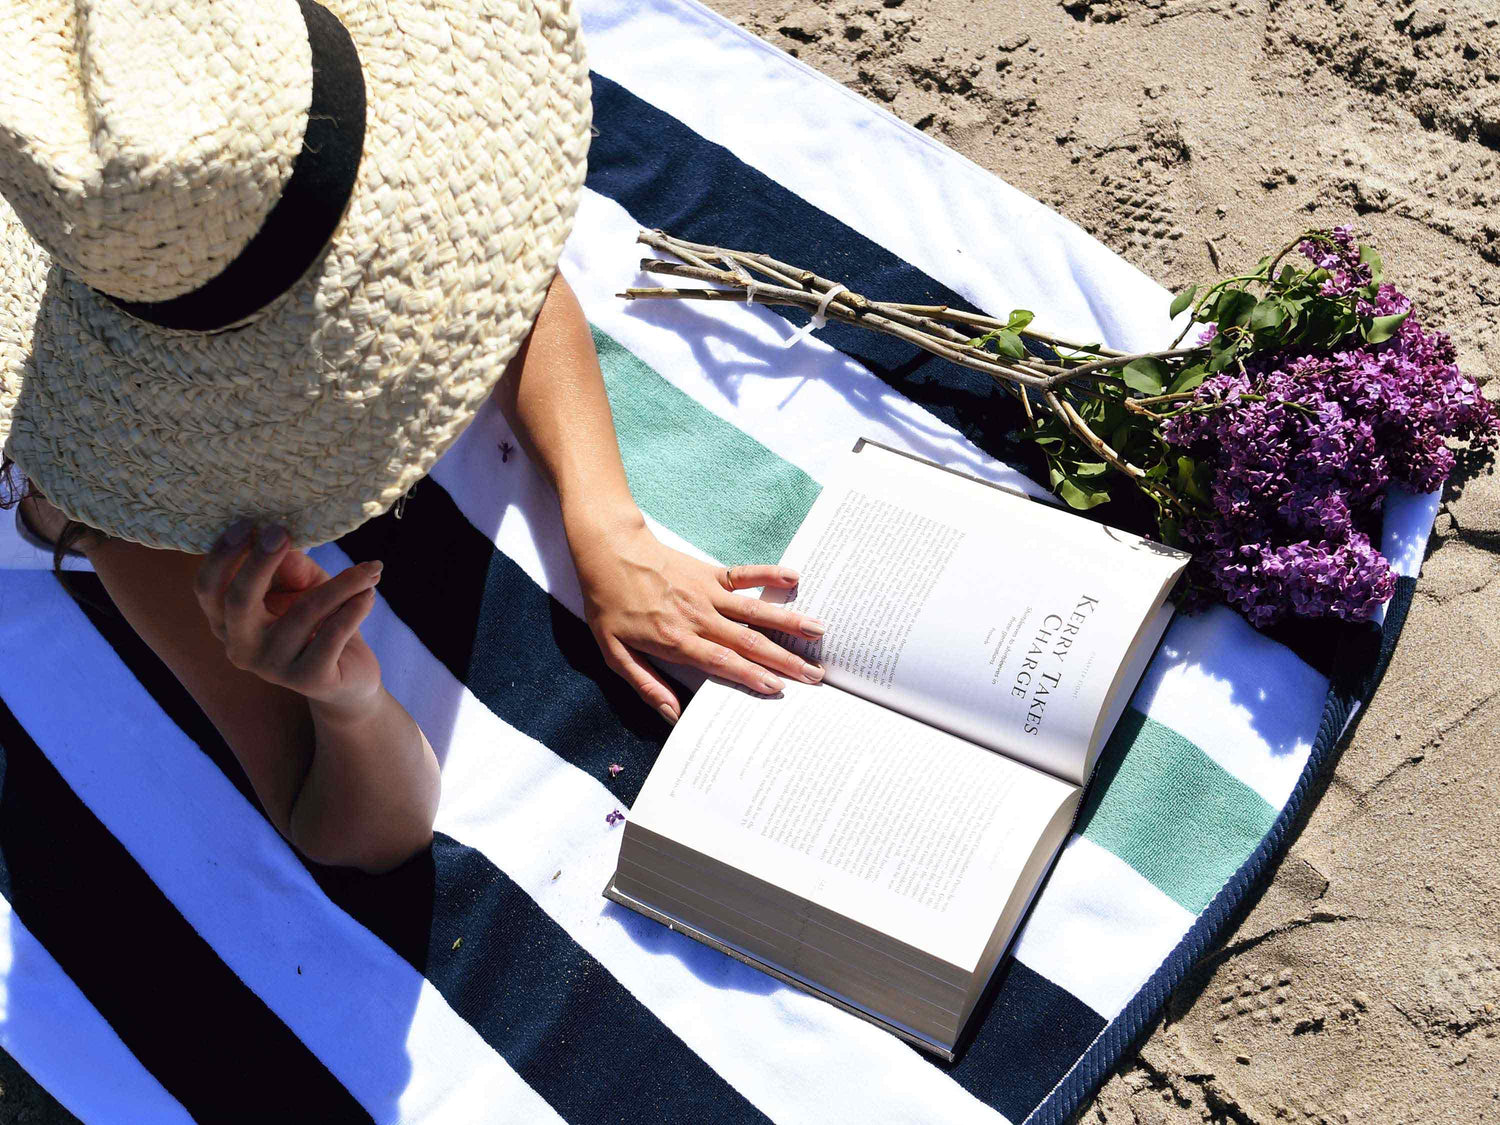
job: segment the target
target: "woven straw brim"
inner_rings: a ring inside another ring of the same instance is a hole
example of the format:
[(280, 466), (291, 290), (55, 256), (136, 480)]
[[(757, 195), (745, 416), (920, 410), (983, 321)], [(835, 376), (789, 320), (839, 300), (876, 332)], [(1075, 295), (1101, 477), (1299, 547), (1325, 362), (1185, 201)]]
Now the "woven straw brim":
[(590, 119), (587, 71), (572, 4), (543, 0), (498, 5), (484, 0), (395, 0), (383, 3), (324, 2), (346, 25), (360, 53), (368, 101), (365, 151), (349, 210), (329, 249), (303, 280), (248, 326), (206, 336), (177, 333), (137, 321), (54, 265), (0, 199), (0, 433), (7, 452), (60, 510), (108, 534), (154, 547), (204, 553), (231, 522), (245, 516), (284, 524), (298, 547), (330, 541), (384, 511), (424, 475), (471, 421), (527, 335), (550, 283), (574, 214), (585, 171)]

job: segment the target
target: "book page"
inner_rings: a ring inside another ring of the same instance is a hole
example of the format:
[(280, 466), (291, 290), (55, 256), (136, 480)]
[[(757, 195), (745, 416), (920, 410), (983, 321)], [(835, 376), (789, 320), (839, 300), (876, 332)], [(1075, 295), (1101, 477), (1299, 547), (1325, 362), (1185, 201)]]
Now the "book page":
[(780, 561), (803, 575), (796, 591), (766, 591), (767, 600), (783, 601), (828, 623), (828, 634), (816, 641), (777, 634), (778, 642), (826, 666), (826, 681), (1081, 784), (1086, 780), (1092, 735), (1132, 643), (1188, 557), (1184, 554), (868, 444), (823, 491)]
[(781, 697), (762, 697), (713, 681), (701, 689), (677, 725), (632, 810), (631, 822), (971, 972), (983, 952), (997, 919), (1047, 823), (1076, 787), (836, 688), (789, 683)]

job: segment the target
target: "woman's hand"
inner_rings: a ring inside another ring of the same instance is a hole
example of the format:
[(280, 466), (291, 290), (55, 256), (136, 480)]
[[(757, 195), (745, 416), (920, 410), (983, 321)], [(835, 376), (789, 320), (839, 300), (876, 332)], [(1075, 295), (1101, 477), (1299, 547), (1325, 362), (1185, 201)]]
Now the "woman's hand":
[(696, 668), (762, 693), (773, 694), (783, 688), (778, 673), (812, 684), (822, 680), (822, 669), (769, 640), (759, 629), (773, 629), (814, 639), (824, 634), (824, 625), (809, 616), (735, 592), (756, 587), (790, 588), (797, 583), (797, 574), (776, 566), (715, 567), (663, 545), (636, 513), (608, 527), (582, 530), (569, 526), (569, 538), (584, 595), (587, 620), (609, 666), (629, 682), (647, 703), (674, 724), (681, 713), (680, 703), (665, 678), (648, 663), (647, 655)]
[(273, 525), (258, 529), (248, 519), (229, 527), (198, 569), (194, 590), (214, 635), (224, 643), (227, 657), (234, 666), (336, 709), (356, 708), (374, 700), (382, 685), (378, 659), (358, 631), (373, 606), (381, 565), (378, 561), (351, 566), (332, 578), (303, 551), (290, 551), (286, 531)]

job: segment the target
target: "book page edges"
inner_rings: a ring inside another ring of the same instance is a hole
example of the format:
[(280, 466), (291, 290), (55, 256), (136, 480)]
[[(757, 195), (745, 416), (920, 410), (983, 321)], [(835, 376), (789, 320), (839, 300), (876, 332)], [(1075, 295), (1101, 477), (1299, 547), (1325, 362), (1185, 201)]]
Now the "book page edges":
[[(1081, 803), (1083, 789), (1076, 789), (1059, 807), (1036, 842), (1018, 880), (999, 915), (990, 939), (971, 975), (971, 981), (957, 1015), (952, 1041), (935, 1039), (917, 1029), (904, 1024), (728, 940), (722, 939), (699, 925), (649, 903), (621, 886), (624, 858), (604, 891), (605, 897), (731, 957), (882, 1028), (915, 1045), (950, 1062), (955, 1059), (957, 1047), (964, 1039), (974, 1012), (984, 1003), (997, 972), (1061, 851)], [(821, 909), (784, 891), (780, 893), (809, 907)], [(868, 928), (837, 916), (859, 931)], [(833, 958), (831, 951), (819, 950), (824, 958)], [(844, 933), (845, 938), (861, 945), (851, 934)], [(932, 1007), (932, 1001), (922, 1001), (922, 1007)], [(767, 889), (775, 893), (780, 889), (768, 884)], [(860, 975), (874, 978), (872, 974), (863, 970)], [(722, 908), (738, 914), (732, 907)]]
[(720, 940), (702, 930), (663, 912), (618, 889), (613, 875), (603, 892), (605, 898), (663, 925), (729, 957), (891, 1033), (901, 1039), (947, 1062), (955, 1061), (956, 1056), (952, 1046), (938, 1043), (885, 1019), (811, 983), (783, 971), (776, 966)]

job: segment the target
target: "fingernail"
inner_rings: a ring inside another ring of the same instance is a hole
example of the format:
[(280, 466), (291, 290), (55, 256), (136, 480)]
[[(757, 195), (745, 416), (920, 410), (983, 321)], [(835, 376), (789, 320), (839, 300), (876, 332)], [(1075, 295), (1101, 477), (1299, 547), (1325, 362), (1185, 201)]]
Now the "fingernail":
[(678, 715), (674, 708), (669, 704), (663, 703), (657, 709), (664, 719), (671, 725), (675, 725), (678, 720)]
[(805, 682), (812, 684), (820, 682), (824, 676), (824, 670), (820, 665), (809, 662), (805, 662), (803, 668), (802, 677)]
[(784, 686), (783, 682), (778, 678), (771, 676), (767, 676), (761, 679), (762, 688), (769, 693), (777, 693), (782, 691)]
[(220, 541), (222, 546), (229, 548), (241, 547), (249, 538), (254, 526), (253, 520), (245, 518), (232, 523), (223, 533)]
[(799, 576), (798, 572), (789, 568), (780, 568), (779, 572), (780, 576), (784, 581), (793, 582), (799, 581)]
[(281, 548), (287, 542), (287, 532), (279, 526), (273, 524), (262, 528), (258, 537), (258, 547), (261, 552), (268, 554), (273, 553)]
[(383, 562), (378, 560), (365, 563), (365, 568), (370, 578), (377, 581), (380, 577), (383, 571)]
[(817, 638), (823, 636), (826, 632), (827, 627), (825, 622), (817, 619), (807, 618), (803, 620), (802, 629), (803, 634), (812, 638)]

